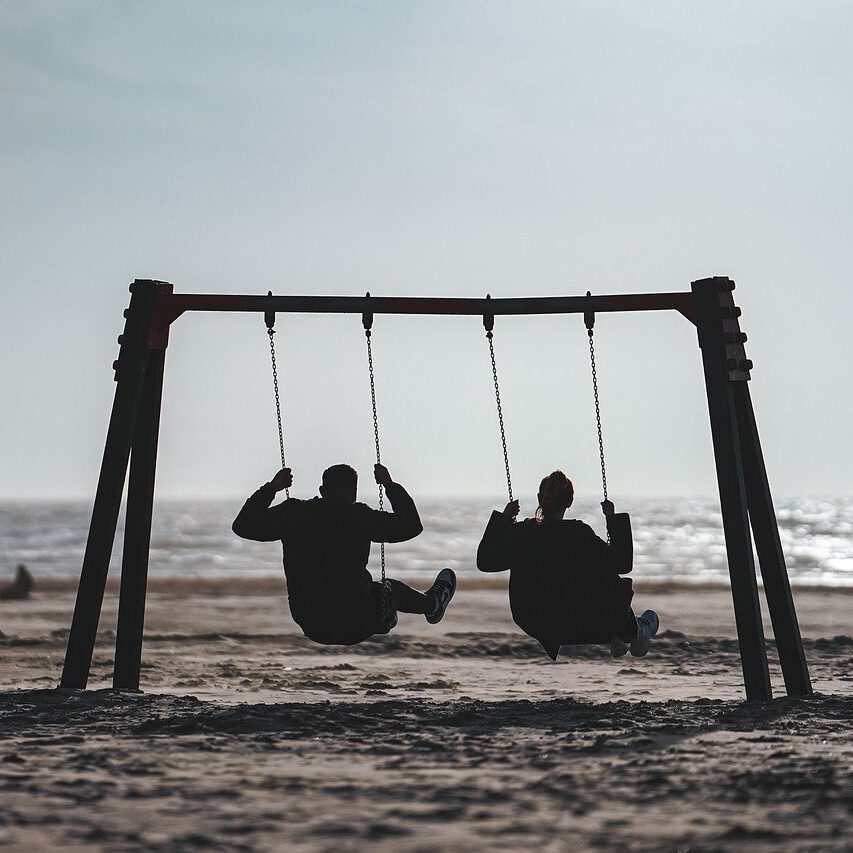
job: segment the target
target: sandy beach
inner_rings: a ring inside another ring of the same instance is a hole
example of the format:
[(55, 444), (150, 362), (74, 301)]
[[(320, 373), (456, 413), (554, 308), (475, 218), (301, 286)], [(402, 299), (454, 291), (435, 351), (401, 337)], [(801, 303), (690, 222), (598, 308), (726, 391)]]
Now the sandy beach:
[[(730, 596), (726, 589), (649, 586), (637, 590), (636, 606), (653, 605), (662, 616), (662, 633), (648, 658), (612, 660), (603, 647), (566, 647), (554, 664), (510, 622), (504, 587), (491, 579), (465, 579), (446, 619), (438, 627), (405, 615), (394, 633), (347, 650), (316, 646), (303, 639), (287, 614), (282, 583), (268, 579), (151, 581), (140, 694), (114, 693), (110, 688), (116, 587), (109, 588), (88, 692), (56, 692), (75, 587), (68, 580), (43, 581), (28, 602), (0, 602), (0, 844), (20, 847), (154, 848), (463, 850), (474, 849), (621, 850), (850, 849), (853, 844), (853, 764), (850, 615), (853, 595), (835, 590), (798, 590), (796, 599), (817, 697), (744, 704)], [(781, 676), (770, 650), (774, 688), (784, 698)]]

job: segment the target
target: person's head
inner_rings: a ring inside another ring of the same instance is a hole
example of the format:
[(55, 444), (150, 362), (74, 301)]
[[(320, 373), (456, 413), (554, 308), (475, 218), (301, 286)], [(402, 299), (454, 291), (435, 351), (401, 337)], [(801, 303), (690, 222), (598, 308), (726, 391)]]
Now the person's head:
[(319, 490), (322, 497), (355, 502), (357, 497), (357, 485), (358, 479), (357, 472), (350, 466), (346, 464), (337, 464), (326, 469), (322, 476), (322, 483)]
[(562, 471), (556, 470), (541, 480), (538, 495), (539, 506), (536, 513), (537, 520), (562, 518), (565, 512), (572, 504), (574, 495), (573, 484)]

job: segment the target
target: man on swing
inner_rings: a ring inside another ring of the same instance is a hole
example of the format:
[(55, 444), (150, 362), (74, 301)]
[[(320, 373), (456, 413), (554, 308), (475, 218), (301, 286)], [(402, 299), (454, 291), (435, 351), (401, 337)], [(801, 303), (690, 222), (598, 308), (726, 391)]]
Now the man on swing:
[(257, 541), (281, 540), (291, 615), (309, 639), (322, 644), (355, 645), (375, 634), (386, 634), (397, 624), (397, 611), (422, 614), (433, 624), (440, 622), (456, 589), (456, 575), (449, 567), (441, 570), (432, 586), (423, 594), (394, 578), (375, 583), (366, 567), (372, 542), (403, 542), (414, 538), (424, 530), (413, 500), (401, 485), (393, 481), (386, 467), (378, 463), (374, 468), (376, 482), (384, 488), (393, 511), (377, 511), (357, 501), (357, 472), (347, 464), (333, 465), (323, 473), (319, 496), (309, 500), (288, 499), (271, 507), (276, 494), (292, 485), (292, 470), (285, 467), (247, 499), (231, 529), (242, 538)]

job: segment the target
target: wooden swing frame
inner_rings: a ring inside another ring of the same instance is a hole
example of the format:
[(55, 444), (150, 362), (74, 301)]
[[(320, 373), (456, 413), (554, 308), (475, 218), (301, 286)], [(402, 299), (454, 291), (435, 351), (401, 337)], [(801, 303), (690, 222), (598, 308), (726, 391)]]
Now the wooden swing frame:
[(139, 682), (164, 363), (171, 325), (186, 311), (467, 315), (474, 316), (627, 312), (675, 310), (697, 326), (707, 395), (730, 578), (747, 700), (769, 700), (772, 694), (753, 552), (754, 541), (787, 695), (809, 695), (812, 691), (748, 385), (752, 363), (746, 357), (732, 279), (716, 277), (694, 281), (689, 292), (563, 297), (486, 298), (275, 296), (177, 294), (170, 283), (139, 279), (130, 286), (131, 297), (115, 367), (116, 387), (60, 686), (82, 690), (87, 685), (124, 487), (129, 472), (113, 681), (113, 688), (139, 690)]

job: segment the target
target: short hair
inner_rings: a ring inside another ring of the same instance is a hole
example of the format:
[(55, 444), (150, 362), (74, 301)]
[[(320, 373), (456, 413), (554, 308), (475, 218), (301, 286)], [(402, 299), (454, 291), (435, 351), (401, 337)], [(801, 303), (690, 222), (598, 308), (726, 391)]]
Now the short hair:
[(358, 476), (356, 471), (350, 466), (346, 464), (337, 464), (328, 468), (323, 472), (322, 479), (322, 484), (324, 488), (335, 493), (348, 492), (357, 488), (357, 484)]

